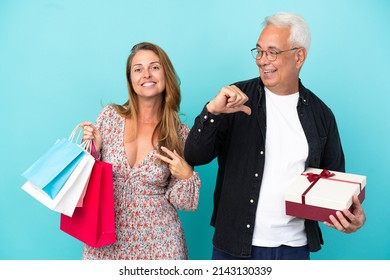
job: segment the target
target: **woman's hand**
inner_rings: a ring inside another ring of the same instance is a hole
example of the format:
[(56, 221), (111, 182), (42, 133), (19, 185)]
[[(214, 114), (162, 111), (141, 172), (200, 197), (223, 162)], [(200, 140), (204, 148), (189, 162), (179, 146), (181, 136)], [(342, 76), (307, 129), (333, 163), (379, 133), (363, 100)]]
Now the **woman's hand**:
[(193, 174), (193, 168), (174, 150), (173, 152), (168, 149), (165, 147), (161, 147), (161, 149), (168, 155), (166, 156), (159, 154), (156, 155), (159, 159), (167, 163), (169, 167), (169, 169), (172, 175), (179, 179), (184, 180), (190, 178)]
[(96, 128), (96, 127), (92, 125), (93, 124), (87, 121), (85, 121), (79, 124), (83, 129), (83, 141), (86, 140), (92, 140), (95, 146), (97, 152), (100, 152), (102, 145), (102, 138), (100, 133)]

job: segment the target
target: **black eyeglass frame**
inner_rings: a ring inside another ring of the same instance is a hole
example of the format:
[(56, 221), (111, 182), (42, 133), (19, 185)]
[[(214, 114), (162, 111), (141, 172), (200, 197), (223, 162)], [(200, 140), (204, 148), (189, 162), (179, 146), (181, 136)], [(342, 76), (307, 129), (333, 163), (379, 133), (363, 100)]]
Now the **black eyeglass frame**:
[[(278, 55), (282, 53), (294, 50), (300, 49), (299, 47), (295, 47), (290, 49), (280, 51), (272, 50), (258, 50), (258, 48), (254, 47), (256, 48), (251, 49), (252, 56), (257, 60), (261, 59), (262, 58), (264, 53), (266, 53), (266, 58), (270, 61), (274, 61), (276, 60)], [(270, 60), (270, 56), (273, 57), (273, 56), (276, 58), (271, 58)], [(269, 52), (274, 52), (272, 53)]]

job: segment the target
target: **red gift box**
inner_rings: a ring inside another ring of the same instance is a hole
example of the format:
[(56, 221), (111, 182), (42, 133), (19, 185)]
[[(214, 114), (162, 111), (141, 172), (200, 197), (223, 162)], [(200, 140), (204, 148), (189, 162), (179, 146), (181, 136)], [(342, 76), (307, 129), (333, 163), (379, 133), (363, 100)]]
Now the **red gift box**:
[(329, 215), (335, 215), (336, 211), (340, 211), (344, 209), (353, 210), (352, 196), (356, 194), (362, 203), (365, 197), (366, 176), (359, 175), (313, 168), (309, 168), (303, 173), (290, 185), (285, 194), (285, 198), (286, 214), (292, 216), (313, 220), (330, 222)]

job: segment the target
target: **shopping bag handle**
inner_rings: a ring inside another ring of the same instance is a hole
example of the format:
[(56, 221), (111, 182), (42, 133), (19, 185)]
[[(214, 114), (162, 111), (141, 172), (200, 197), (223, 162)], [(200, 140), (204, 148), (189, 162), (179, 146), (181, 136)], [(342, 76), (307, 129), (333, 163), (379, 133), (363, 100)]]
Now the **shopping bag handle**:
[[(70, 142), (75, 143), (79, 143), (80, 134), (81, 134), (80, 132), (83, 128), (79, 123), (74, 129), (68, 139)], [(81, 145), (85, 145), (85, 141), (84, 140), (81, 144)], [(74, 141), (75, 136), (77, 136), (76, 139), (76, 141)]]
[(92, 156), (96, 159), (100, 158), (99, 157), (99, 152), (97, 151), (93, 140), (89, 140), (90, 142), (91, 152), (90, 152)]
[[(77, 144), (84, 149), (89, 153), (96, 159), (98, 159), (99, 155), (98, 151), (97, 151), (95, 146), (93, 140), (82, 140), (80, 144)], [(69, 137), (69, 141), (76, 144), (79, 143), (80, 136), (81, 132), (79, 131), (83, 130), (83, 128), (79, 123), (74, 129)], [(76, 136), (76, 140), (74, 140), (75, 138)]]

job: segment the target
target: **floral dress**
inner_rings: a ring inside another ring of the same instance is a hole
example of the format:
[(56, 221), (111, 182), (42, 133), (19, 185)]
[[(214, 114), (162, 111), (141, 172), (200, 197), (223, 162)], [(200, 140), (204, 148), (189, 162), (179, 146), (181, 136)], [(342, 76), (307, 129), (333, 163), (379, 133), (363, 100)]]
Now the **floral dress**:
[[(183, 228), (176, 209), (193, 211), (197, 209), (199, 196), (200, 180), (198, 173), (194, 172), (190, 179), (180, 180), (172, 176), (165, 162), (156, 161), (157, 149), (152, 150), (139, 164), (131, 167), (127, 159), (123, 141), (125, 120), (110, 106), (106, 106), (102, 111), (94, 124), (101, 133), (103, 141), (101, 153), (101, 160), (113, 164), (113, 174), (114, 198), (117, 242), (111, 245), (95, 248), (85, 245), (83, 251), (83, 259), (140, 259), (144, 260), (171, 259), (188, 259), (188, 253)], [(182, 123), (180, 134), (184, 143), (189, 131), (189, 127)]]

